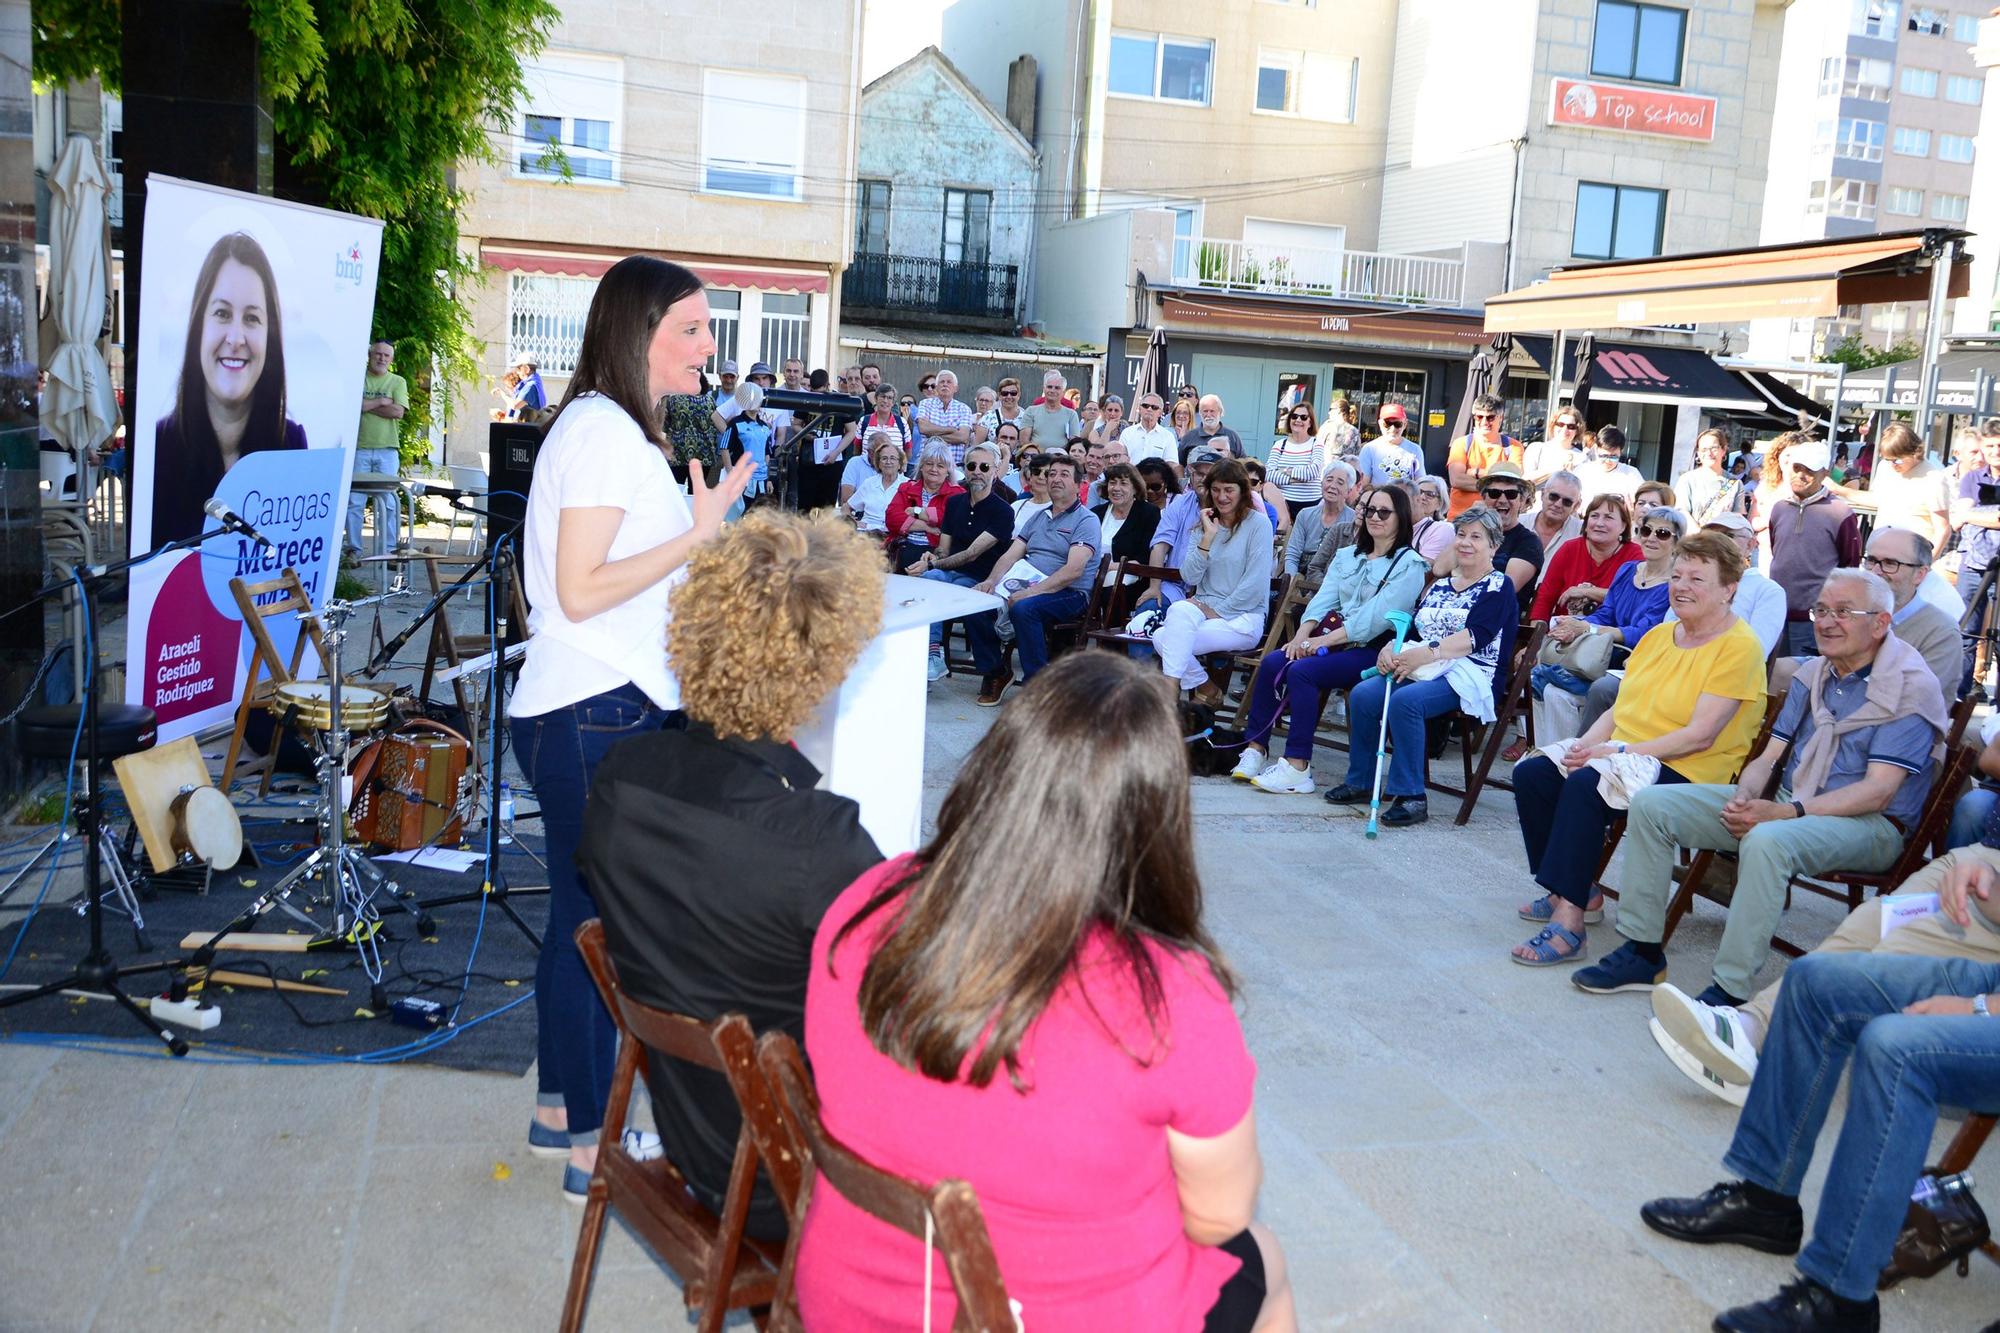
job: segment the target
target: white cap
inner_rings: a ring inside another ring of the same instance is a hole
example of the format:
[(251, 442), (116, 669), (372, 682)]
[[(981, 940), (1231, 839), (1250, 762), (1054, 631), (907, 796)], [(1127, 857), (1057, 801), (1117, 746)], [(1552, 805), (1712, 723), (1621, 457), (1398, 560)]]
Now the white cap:
[(1830, 452), (1825, 442), (1812, 440), (1794, 444), (1787, 448), (1783, 460), (1783, 465), (1788, 469), (1795, 466), (1818, 472), (1827, 471), (1830, 465)]

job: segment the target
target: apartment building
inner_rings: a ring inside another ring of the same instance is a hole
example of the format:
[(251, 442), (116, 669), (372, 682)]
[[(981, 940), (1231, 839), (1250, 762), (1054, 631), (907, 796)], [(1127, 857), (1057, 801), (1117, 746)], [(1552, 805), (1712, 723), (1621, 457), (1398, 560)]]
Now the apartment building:
[(552, 398), (560, 394), (572, 369), (597, 279), (617, 260), (634, 252), (659, 256), (694, 267), (707, 284), (719, 359), (826, 364), (834, 357), (841, 279), (852, 248), (861, 4), (761, 6), (755, 17), (725, 7), (685, 10), (668, 23), (633, 20), (632, 6), (611, 0), (567, 0), (547, 48), (527, 69), (527, 91), (508, 124), (495, 129), (501, 164), (470, 169), (460, 243), (478, 257), (487, 281), (466, 296), (486, 350), (478, 384), (464, 385), (447, 447), (461, 462), (484, 447), (494, 382), (523, 356), (537, 360)]
[[(1972, 58), (1983, 11), (1886, 0), (1792, 0), (1785, 15), (1780, 82), (1789, 92), (1773, 119), (1771, 163), (1760, 235), (1767, 244), (1934, 226), (1964, 227), (1970, 216), (1975, 148), (1987, 80)], [(1798, 361), (1817, 360), (1831, 343), (1853, 336), (1880, 347), (1923, 336), (1924, 305), (1904, 303), (1848, 308), (1832, 318), (1755, 321), (1750, 348), (1758, 357)]]

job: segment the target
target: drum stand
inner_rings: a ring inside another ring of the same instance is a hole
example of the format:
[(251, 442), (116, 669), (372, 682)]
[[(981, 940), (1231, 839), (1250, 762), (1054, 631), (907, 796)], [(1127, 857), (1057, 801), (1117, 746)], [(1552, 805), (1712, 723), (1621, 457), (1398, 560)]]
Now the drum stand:
[[(358, 847), (346, 841), (346, 808), (341, 796), (349, 736), (343, 715), (340, 652), (349, 618), (356, 610), (410, 593), (400, 581), (387, 592), (355, 601), (332, 599), (317, 613), (327, 651), (329, 729), (315, 733), (315, 771), (319, 787), (317, 807), (319, 847), (251, 903), (244, 912), (196, 950), (189, 967), (205, 967), (212, 961), (217, 943), (228, 934), (241, 931), (275, 906), (315, 930), (309, 951), (353, 946), (371, 983), (378, 1009), (387, 1004), (382, 994), (382, 964), (377, 936), (382, 924), (376, 901), (378, 894), (393, 907), (418, 915), (397, 888)], [(318, 885), (310, 901), (332, 912), (331, 925), (326, 928), (288, 900), (301, 886)]]

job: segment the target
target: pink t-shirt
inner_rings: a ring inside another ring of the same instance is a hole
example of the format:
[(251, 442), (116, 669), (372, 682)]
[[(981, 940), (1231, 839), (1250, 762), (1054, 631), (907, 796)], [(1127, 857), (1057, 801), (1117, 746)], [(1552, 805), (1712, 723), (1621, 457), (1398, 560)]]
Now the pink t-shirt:
[[(868, 871), (835, 900), (817, 931), (806, 1001), (806, 1042), (829, 1131), (867, 1160), (918, 1182), (963, 1177), (976, 1189), (1003, 1277), (1032, 1333), (1108, 1333), (1109, 1329), (1200, 1330), (1221, 1288), (1240, 1266), (1237, 1258), (1186, 1238), (1164, 1130), (1209, 1139), (1234, 1128), (1251, 1109), (1255, 1067), (1231, 1005), (1201, 958), (1151, 943), (1164, 995), (1164, 1038), (1157, 1053), (1134, 983), (1100, 938), (1086, 945), (1082, 970), (1096, 1014), (1084, 1004), (1076, 984), (1065, 984), (1023, 1039), (1019, 1054), (1026, 1094), (1015, 1091), (1003, 1066), (985, 1088), (935, 1082), (876, 1051), (859, 1022), (858, 990), (873, 943), (895, 914), (893, 903), (843, 942), (830, 977), (827, 954), (835, 935), (881, 884), (908, 864), (905, 856)], [(823, 1181), (816, 1185), (801, 1244), (796, 1284), (806, 1327), (844, 1330), (910, 1329), (922, 1326), (923, 1243), (862, 1214)], [(934, 1259), (932, 1327), (949, 1328), (957, 1310), (943, 1263)]]

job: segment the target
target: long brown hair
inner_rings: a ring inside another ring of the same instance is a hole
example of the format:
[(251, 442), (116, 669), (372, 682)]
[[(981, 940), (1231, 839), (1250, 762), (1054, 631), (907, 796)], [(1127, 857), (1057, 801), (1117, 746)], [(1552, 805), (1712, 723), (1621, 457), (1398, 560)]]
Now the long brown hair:
[[(1252, 513), (1262, 509), (1261, 489), (1252, 481), (1250, 473), (1242, 461), (1228, 457), (1213, 468), (1206, 479), (1210, 499), (1209, 507), (1216, 508), (1218, 520), (1233, 531)], [(1213, 488), (1219, 483), (1238, 486), (1239, 503), (1233, 514), (1223, 515), (1213, 501)]]
[(632, 255), (618, 261), (602, 276), (590, 304), (575, 368), (556, 413), (544, 427), (545, 435), (569, 404), (583, 393), (595, 392), (618, 404), (638, 424), (652, 443), (664, 449), (663, 415), (649, 388), (648, 351), (655, 331), (672, 305), (702, 290), (701, 278), (684, 266), (649, 256)]
[(1003, 1062), (1014, 1085), (1023, 1086), (1016, 1057), (1022, 1041), (1058, 989), (1075, 973), (1080, 952), (1094, 931), (1104, 930), (1112, 951), (1129, 972), (1152, 1030), (1153, 1051), (1129, 1053), (1143, 1065), (1165, 1044), (1163, 991), (1149, 940), (1189, 952), (1204, 961), (1227, 994), (1236, 983), (1202, 924), (1202, 891), (1192, 846), (1188, 770), (1176, 704), (1159, 677), (1120, 654), (1076, 651), (1036, 675), (976, 747), (941, 807), (936, 835), (837, 933), (832, 949), (875, 913), (896, 904), (861, 978), (859, 1001), (863, 1025), (877, 1051), (930, 1078), (985, 1087)]

